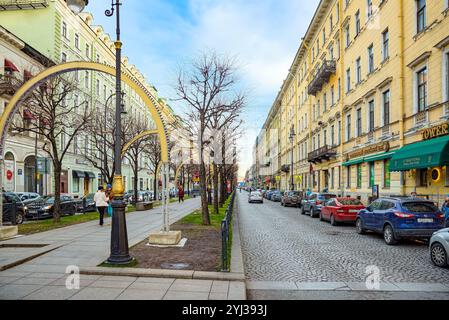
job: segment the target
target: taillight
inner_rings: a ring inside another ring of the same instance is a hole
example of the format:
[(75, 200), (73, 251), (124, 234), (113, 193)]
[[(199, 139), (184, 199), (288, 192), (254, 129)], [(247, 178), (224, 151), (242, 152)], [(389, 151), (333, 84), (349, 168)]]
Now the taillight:
[(442, 213), (438, 213), (437, 216), (438, 219), (442, 219), (446, 216)]
[(414, 216), (415, 215), (401, 212), (395, 212), (394, 215), (399, 218), (413, 218)]
[(321, 205), (323, 203), (320, 201), (316, 201), (317, 206), (318, 205)]

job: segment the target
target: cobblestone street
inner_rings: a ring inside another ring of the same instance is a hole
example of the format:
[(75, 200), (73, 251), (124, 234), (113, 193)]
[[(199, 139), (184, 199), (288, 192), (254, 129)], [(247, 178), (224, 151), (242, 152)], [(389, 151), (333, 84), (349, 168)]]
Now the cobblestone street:
[[(261, 298), (270, 298), (266, 291), (275, 288), (280, 289), (308, 290), (310, 286), (316, 290), (317, 286), (327, 283), (328, 289), (353, 289), (366, 281), (366, 267), (374, 265), (380, 269), (380, 279), (383, 286), (396, 291), (406, 290), (410, 287), (417, 287), (426, 284), (446, 286), (449, 282), (449, 270), (434, 267), (429, 258), (427, 243), (409, 241), (403, 242), (396, 246), (387, 246), (381, 236), (376, 234), (358, 235), (353, 225), (333, 227), (329, 224), (300, 214), (298, 208), (284, 208), (280, 204), (265, 200), (264, 204), (247, 204), (247, 192), (242, 192), (238, 197), (240, 224), (245, 270), (249, 290), (265, 290)], [(449, 292), (443, 295), (449, 297)]]

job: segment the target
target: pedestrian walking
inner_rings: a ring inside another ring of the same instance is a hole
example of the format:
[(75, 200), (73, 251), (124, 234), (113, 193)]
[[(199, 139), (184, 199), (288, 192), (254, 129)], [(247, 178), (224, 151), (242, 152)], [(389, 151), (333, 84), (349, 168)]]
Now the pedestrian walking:
[(445, 216), (445, 227), (449, 228), (449, 196), (444, 203), (441, 210), (444, 214)]
[(183, 189), (181, 185), (178, 189), (178, 197), (179, 203), (184, 202), (184, 198), (185, 194)]
[(101, 187), (98, 187), (98, 190), (94, 196), (94, 200), (96, 204), (97, 209), (99, 213), (100, 217), (99, 225), (103, 227), (104, 221), (104, 216), (105, 212), (108, 207), (108, 203), (109, 199), (104, 191), (104, 190), (103, 186), (99, 186)]
[(108, 184), (106, 188), (106, 195), (109, 200), (108, 199), (108, 203), (107, 212), (108, 216), (112, 217), (113, 210), (112, 205), (113, 198), (114, 198), (112, 190), (112, 185), (110, 184)]

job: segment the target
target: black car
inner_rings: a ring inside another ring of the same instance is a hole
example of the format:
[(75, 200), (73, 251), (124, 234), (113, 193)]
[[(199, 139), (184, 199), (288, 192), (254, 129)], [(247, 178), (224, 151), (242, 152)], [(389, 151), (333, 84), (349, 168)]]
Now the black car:
[(15, 193), (10, 192), (2, 193), (3, 209), (3, 222), (13, 223), (13, 217), (15, 212), (15, 224), (23, 224), (24, 220), (27, 213), (27, 208), (26, 206)]
[[(54, 204), (55, 198), (51, 195), (49, 196), (41, 197), (34, 200), (30, 200), (25, 203), (28, 208), (28, 213), (26, 217), (30, 219), (44, 219), (53, 217)], [(75, 215), (77, 212), (77, 202), (69, 195), (62, 194), (61, 197), (61, 216), (70, 215)]]
[(77, 204), (77, 212), (94, 212), (98, 209), (96, 209), (96, 204), (94, 200), (95, 193), (90, 193), (82, 198), (82, 199), (77, 201), (76, 206)]

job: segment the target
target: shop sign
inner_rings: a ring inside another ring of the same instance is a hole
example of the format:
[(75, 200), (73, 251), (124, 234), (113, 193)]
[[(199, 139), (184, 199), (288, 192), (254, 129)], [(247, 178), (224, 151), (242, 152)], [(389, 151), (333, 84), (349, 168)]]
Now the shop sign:
[(383, 142), (385, 143), (381, 143), (366, 147), (356, 151), (348, 154), (347, 159), (348, 160), (349, 160), (362, 157), (371, 154), (383, 152), (387, 152), (390, 150), (390, 146), (389, 142)]
[(431, 128), (426, 129), (422, 131), (422, 137), (424, 141), (428, 140), (447, 135), (449, 135), (449, 123), (445, 123)]

